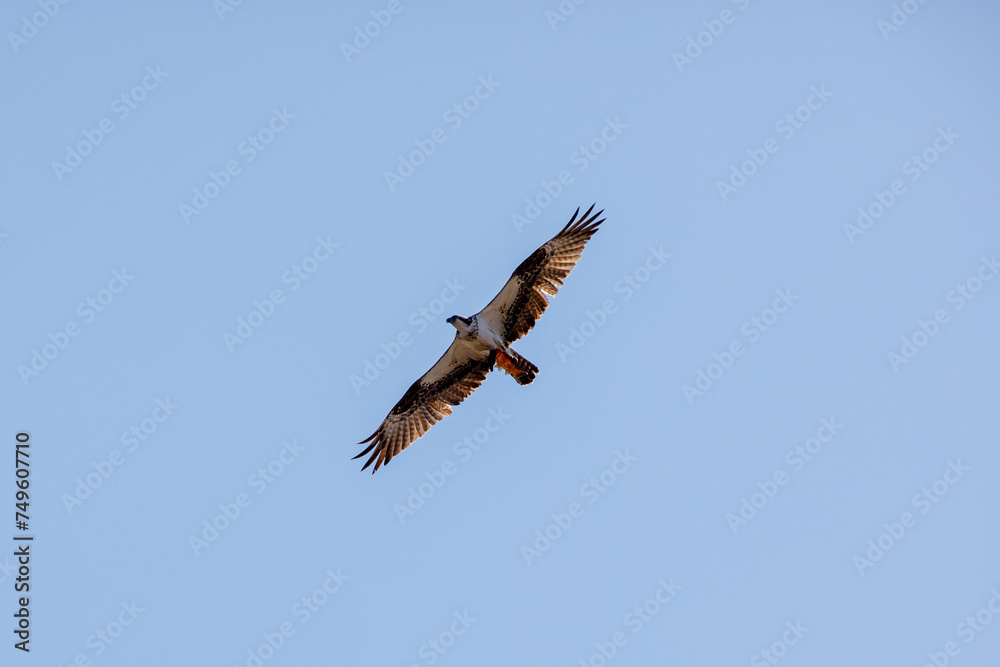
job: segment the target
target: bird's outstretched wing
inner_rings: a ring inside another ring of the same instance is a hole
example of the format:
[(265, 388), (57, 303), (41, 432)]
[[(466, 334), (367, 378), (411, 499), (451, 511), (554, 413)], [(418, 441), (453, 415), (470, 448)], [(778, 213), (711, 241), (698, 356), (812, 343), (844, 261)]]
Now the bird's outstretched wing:
[(605, 219), (596, 220), (604, 210), (591, 215), (593, 205), (581, 217), (579, 207), (569, 222), (558, 234), (539, 248), (518, 266), (496, 297), (477, 315), (477, 319), (488, 322), (491, 328), (502, 333), (506, 343), (510, 344), (529, 332), (548, 305), (547, 295), (555, 295), (565, 279), (578, 261), (587, 242)]
[(495, 351), (484, 358), (475, 357), (469, 347), (456, 337), (444, 354), (426, 373), (411, 386), (372, 435), (358, 444), (370, 444), (354, 458), (359, 458), (372, 452), (362, 470), (375, 463), (373, 473), (429, 430), (431, 426), (452, 413), (451, 406), (458, 405), (482, 384), (495, 362)]

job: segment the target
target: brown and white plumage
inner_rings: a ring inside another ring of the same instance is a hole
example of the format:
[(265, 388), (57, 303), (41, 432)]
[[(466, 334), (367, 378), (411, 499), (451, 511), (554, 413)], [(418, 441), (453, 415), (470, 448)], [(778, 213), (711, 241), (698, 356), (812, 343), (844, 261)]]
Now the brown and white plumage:
[(355, 459), (372, 452), (362, 470), (375, 462), (373, 473), (426, 432), (431, 426), (453, 412), (451, 406), (459, 404), (486, 379), (486, 375), (493, 367), (496, 353), (488, 354), (485, 359), (474, 357), (463, 342), (456, 337), (444, 355), (419, 379), (411, 386), (373, 434), (359, 444), (369, 444)]
[(373, 434), (359, 444), (368, 445), (355, 459), (371, 453), (362, 470), (375, 463), (373, 473), (424, 434), (432, 426), (446, 416), (478, 387), (497, 363), (523, 385), (531, 383), (539, 369), (508, 346), (531, 330), (548, 305), (548, 297), (555, 294), (578, 261), (586, 244), (604, 220), (598, 218), (603, 211), (591, 215), (593, 205), (581, 217), (578, 210), (559, 233), (533, 253), (517, 267), (496, 297), (481, 311), (469, 319), (454, 315), (447, 320), (458, 329), (452, 343), (441, 358), (411, 386)]
[(604, 220), (597, 220), (604, 210), (592, 215), (593, 205), (578, 220), (579, 208), (563, 229), (554, 237), (535, 251), (517, 267), (500, 292), (477, 316), (481, 321), (486, 320), (496, 330), (501, 332), (508, 345), (529, 332), (549, 304), (547, 295), (555, 295), (565, 279), (577, 263), (586, 244)]

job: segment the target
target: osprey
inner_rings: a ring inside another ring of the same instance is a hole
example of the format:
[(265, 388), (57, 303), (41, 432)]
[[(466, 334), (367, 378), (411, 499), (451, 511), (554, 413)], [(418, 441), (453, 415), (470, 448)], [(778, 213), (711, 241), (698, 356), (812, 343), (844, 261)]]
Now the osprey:
[(488, 372), (497, 365), (522, 385), (530, 384), (540, 370), (509, 346), (530, 331), (548, 305), (547, 295), (554, 295), (579, 259), (586, 244), (605, 219), (596, 220), (604, 210), (591, 215), (593, 205), (580, 217), (578, 208), (571, 219), (559, 233), (533, 253), (516, 268), (498, 295), (482, 310), (471, 317), (453, 315), (446, 320), (457, 329), (454, 340), (439, 360), (411, 386), (372, 435), (359, 443), (369, 445), (355, 459), (371, 453), (362, 471), (375, 462), (373, 473), (424, 434), (433, 425), (452, 412), (451, 406), (458, 405), (484, 381)]

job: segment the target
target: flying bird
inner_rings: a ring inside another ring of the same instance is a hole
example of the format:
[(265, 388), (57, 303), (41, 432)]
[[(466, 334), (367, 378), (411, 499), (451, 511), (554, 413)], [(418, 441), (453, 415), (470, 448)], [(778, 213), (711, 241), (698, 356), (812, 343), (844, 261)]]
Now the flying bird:
[(375, 463), (373, 473), (423, 435), (436, 423), (448, 415), (484, 381), (488, 372), (498, 366), (522, 385), (531, 384), (539, 371), (538, 367), (511, 348), (511, 344), (529, 332), (548, 305), (547, 295), (555, 295), (579, 259), (586, 244), (604, 220), (598, 218), (603, 210), (592, 215), (593, 205), (581, 217), (579, 207), (571, 219), (559, 233), (535, 251), (517, 267), (496, 297), (482, 310), (470, 317), (455, 315), (446, 320), (457, 329), (454, 340), (439, 360), (410, 387), (373, 434), (359, 443), (369, 445), (355, 459), (371, 454), (362, 470)]

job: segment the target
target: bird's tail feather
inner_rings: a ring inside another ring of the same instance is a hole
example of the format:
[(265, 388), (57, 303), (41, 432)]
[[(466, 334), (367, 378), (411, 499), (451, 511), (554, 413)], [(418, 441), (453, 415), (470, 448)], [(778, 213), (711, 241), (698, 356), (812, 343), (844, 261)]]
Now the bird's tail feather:
[(515, 351), (511, 350), (509, 355), (499, 350), (496, 357), (497, 365), (508, 374), (514, 377), (519, 384), (524, 385), (530, 384), (534, 380), (536, 375), (539, 371), (538, 367)]

